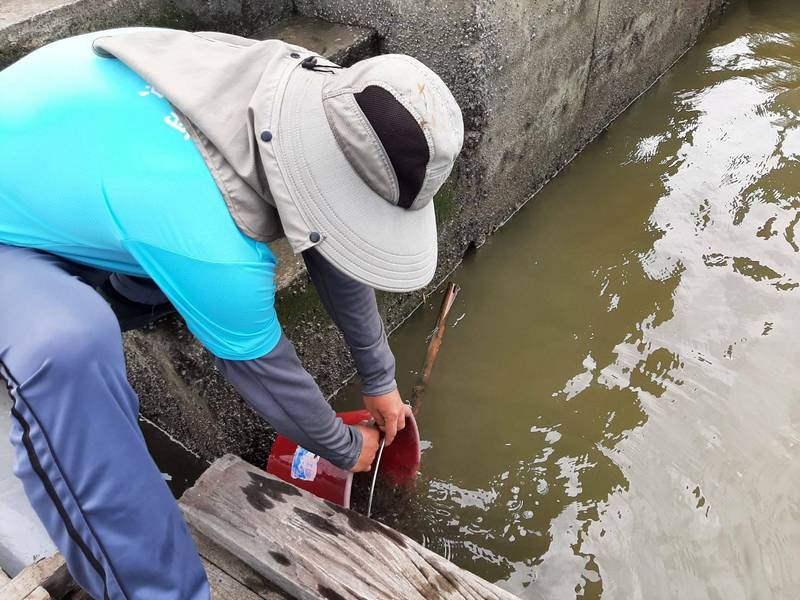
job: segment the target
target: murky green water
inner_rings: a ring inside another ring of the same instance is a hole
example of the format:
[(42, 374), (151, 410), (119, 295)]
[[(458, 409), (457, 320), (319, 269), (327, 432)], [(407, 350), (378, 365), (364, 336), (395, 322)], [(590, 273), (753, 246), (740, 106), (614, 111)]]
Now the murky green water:
[[(800, 591), (800, 394), (797, 365), (800, 360), (800, 68), (800, 3), (790, 0), (742, 1), (652, 90), (577, 159), (453, 276), (463, 287), (422, 411), (420, 425), (426, 448), (416, 494), (400, 506), (382, 507), (383, 518), (460, 565), (526, 598), (797, 598)], [(437, 296), (393, 337), (402, 389), (410, 390), (441, 300)], [(336, 407), (351, 405), (358, 390), (350, 390)]]
[(141, 419), (139, 423), (151, 455), (156, 463), (174, 496), (178, 498), (192, 485), (208, 467), (208, 463), (192, 453), (179, 442), (162, 430), (148, 421)]

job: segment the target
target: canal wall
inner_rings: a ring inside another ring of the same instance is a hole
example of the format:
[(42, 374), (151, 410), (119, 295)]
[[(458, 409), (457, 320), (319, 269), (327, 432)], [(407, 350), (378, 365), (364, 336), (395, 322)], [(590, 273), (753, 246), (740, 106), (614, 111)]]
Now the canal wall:
[[(464, 112), (466, 144), (453, 175), (435, 199), (440, 229), (440, 263), (434, 285), (424, 292), (402, 295), (379, 294), (380, 307), (391, 330), (458, 264), (469, 247), (478, 247), (552, 176), (688, 49), (724, 4), (724, 0), (397, 0), (261, 0), (11, 0), (0, 11), (0, 67), (53, 38), (110, 26), (146, 24), (196, 29), (209, 28), (262, 37), (283, 37), (347, 63), (377, 52), (405, 52), (429, 64), (450, 85)], [(141, 399), (143, 413), (208, 460), (232, 452), (259, 464), (266, 457), (272, 432), (248, 409), (215, 370), (210, 359), (176, 317), (143, 331), (127, 334), (125, 343), (130, 378)], [(301, 265), (282, 244), (276, 247), (281, 267), (277, 305), (282, 324), (304, 362), (326, 393), (331, 393), (354, 371), (340, 335), (329, 322)], [(410, 370), (418, 365), (399, 365)]]

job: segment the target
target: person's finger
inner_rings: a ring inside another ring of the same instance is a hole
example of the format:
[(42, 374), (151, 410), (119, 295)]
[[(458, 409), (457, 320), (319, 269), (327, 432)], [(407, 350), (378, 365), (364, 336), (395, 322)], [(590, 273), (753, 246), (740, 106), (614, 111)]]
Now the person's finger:
[(406, 424), (406, 416), (405, 411), (403, 411), (398, 415), (397, 420), (397, 432), (401, 431), (405, 428)]
[(385, 445), (388, 446), (393, 442), (397, 432), (397, 419), (389, 419), (386, 424), (384, 431), (386, 443)]
[(382, 430), (384, 430), (385, 424), (385, 419), (383, 415), (378, 411), (376, 410), (372, 415), (376, 425)]

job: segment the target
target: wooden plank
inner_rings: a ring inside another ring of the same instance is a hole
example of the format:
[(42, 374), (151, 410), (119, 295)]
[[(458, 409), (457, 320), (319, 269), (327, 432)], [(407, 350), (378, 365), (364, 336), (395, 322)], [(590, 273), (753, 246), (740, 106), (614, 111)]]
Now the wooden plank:
[[(61, 599), (77, 592), (79, 588), (72, 578), (60, 553), (56, 553), (52, 556), (37, 562), (24, 570), (15, 578), (9, 582), (15, 587), (2, 588), (3, 593), (7, 594), (10, 599), (12, 594), (22, 594), (33, 585), (37, 586), (25, 596), (19, 598), (39, 598), (43, 592), (48, 594), (47, 598)], [(43, 589), (38, 591), (39, 586)]]
[(68, 594), (59, 600), (93, 600), (88, 593), (81, 589), (77, 589), (77, 590)]
[(212, 542), (230, 552), (258, 573), (300, 600), (343, 600), (368, 598), (372, 600), (427, 600), (439, 598), (457, 600), (509, 600), (516, 597), (454, 565), (405, 536), (359, 514), (323, 501), (246, 463), (235, 456), (227, 455), (214, 463), (180, 501), (188, 522)]
[[(259, 594), (251, 590), (243, 583), (218, 567), (213, 563), (203, 558), (203, 563), (206, 570), (211, 587), (213, 600), (292, 600), (281, 592), (274, 593), (265, 591)], [(50, 586), (50, 590), (57, 589), (61, 591), (52, 596), (45, 588), (45, 583), (36, 587), (28, 596), (11, 596), (12, 591), (6, 590), (0, 585), (0, 597), (4, 600), (48, 600), (66, 598), (73, 600), (90, 600), (90, 596), (78, 588), (70, 578), (70, 586), (59, 585), (54, 588)], [(251, 584), (261, 589), (265, 589), (260, 577), (245, 566)]]
[(59, 599), (67, 597), (71, 594), (78, 591), (79, 587), (71, 576), (63, 559), (63, 556), (59, 554), (54, 555), (60, 559), (60, 563), (51, 574), (44, 578), (40, 584), (53, 598)]
[[(260, 600), (294, 600), (294, 598), (282, 591), (229, 552), (211, 542), (206, 536), (189, 525), (190, 530), (195, 541), (197, 548), (206, 568), (215, 598), (217, 593), (223, 593), (222, 588), (228, 589), (229, 585), (225, 579), (219, 582), (220, 590), (216, 589), (215, 578), (223, 574)], [(245, 598), (244, 592), (240, 592)]]
[(260, 597), (236, 580), (210, 562), (203, 560), (204, 565), (208, 578), (211, 589), (211, 595), (214, 600), (260, 600)]
[(46, 580), (54, 576), (64, 565), (63, 559), (60, 554), (58, 554), (45, 558), (27, 567), (2, 588), (3, 596), (3, 600), (23, 600), (32, 593)]
[[(294, 600), (284, 593), (233, 556), (209, 542), (207, 538), (198, 532), (192, 531), (211, 585), (212, 597), (216, 600)], [(0, 579), (0, 600), (49, 600), (53, 599), (84, 600), (92, 600), (85, 592), (81, 591), (68, 572), (62, 556), (58, 554), (39, 562), (20, 573), (17, 579), (12, 580), (6, 576), (4, 580)], [(4, 587), (13, 581), (14, 587)]]
[(11, 581), (11, 579), (1, 568), (0, 571), (0, 589), (2, 589), (5, 585)]

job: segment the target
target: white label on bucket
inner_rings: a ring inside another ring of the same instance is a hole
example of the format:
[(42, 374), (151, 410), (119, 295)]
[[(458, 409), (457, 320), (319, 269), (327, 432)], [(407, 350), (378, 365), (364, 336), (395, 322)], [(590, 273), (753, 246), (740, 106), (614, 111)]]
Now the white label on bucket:
[(291, 478), (307, 481), (314, 481), (316, 477), (318, 464), (320, 457), (303, 448), (298, 446), (293, 457), (291, 469)]

